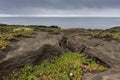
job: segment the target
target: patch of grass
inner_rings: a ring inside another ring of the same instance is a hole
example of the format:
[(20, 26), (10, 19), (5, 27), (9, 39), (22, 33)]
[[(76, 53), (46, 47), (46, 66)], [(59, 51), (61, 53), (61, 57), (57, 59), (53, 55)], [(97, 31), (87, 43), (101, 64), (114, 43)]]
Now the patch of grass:
[(120, 34), (118, 32), (114, 33), (112, 33), (108, 31), (97, 31), (99, 32), (95, 31), (91, 31), (86, 35), (90, 35), (91, 37), (98, 38), (105, 40), (109, 40), (113, 39), (120, 40)]
[(89, 30), (87, 33), (87, 35), (90, 35), (91, 37), (104, 39), (105, 40), (112, 40), (110, 39), (120, 40), (120, 27), (114, 27), (109, 29), (103, 30)]
[(18, 36), (29, 37), (31, 36), (34, 30), (33, 28), (20, 27), (18, 28), (13, 29), (14, 36)]
[(87, 34), (93, 37), (96, 38), (106, 39), (111, 38), (112, 38), (112, 34), (110, 32), (104, 31), (92, 31)]
[(82, 76), (83, 76), (84, 72), (93, 71), (105, 71), (106, 69), (107, 68), (103, 66), (96, 63), (95, 60), (91, 59), (87, 59), (89, 58), (87, 56), (83, 54), (76, 53), (66, 52), (68, 53), (64, 53), (64, 54), (57, 58), (52, 58), (54, 59), (50, 61), (50, 62), (46, 60), (40, 65), (39, 65), (32, 67), (31, 67), (27, 65), (19, 71), (18, 72), (14, 72), (10, 75), (7, 77), (3, 77), (3, 80), (71, 80), (69, 79), (76, 80), (81, 80)]

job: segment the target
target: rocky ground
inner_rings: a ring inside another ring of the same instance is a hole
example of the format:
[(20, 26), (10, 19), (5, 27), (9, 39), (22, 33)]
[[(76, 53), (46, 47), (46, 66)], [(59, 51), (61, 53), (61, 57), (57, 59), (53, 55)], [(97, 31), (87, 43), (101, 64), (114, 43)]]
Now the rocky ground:
[(13, 70), (16, 70), (25, 65), (25, 64), (34, 65), (41, 63), (44, 59), (49, 59), (53, 56), (58, 56), (62, 54), (63, 52), (68, 51), (78, 52), (87, 54), (90, 57), (95, 58), (98, 62), (99, 63), (109, 68), (104, 72), (97, 72), (89, 73), (85, 73), (83, 77), (83, 80), (120, 80), (120, 42), (115, 40), (106, 41), (106, 40), (95, 38), (93, 38), (89, 36), (79, 35), (75, 35), (69, 38), (67, 38), (66, 39), (64, 31), (58, 34), (51, 34), (47, 32), (39, 31), (32, 36), (34, 37), (26, 38), (20, 38), (20, 41), (18, 41), (12, 42), (6, 50), (0, 51), (0, 70), (1, 76)]
[(108, 70), (104, 72), (98, 73), (88, 73), (84, 74), (83, 80), (119, 80), (120, 78), (120, 43), (116, 41), (113, 40), (109, 41), (105, 41), (101, 39), (95, 39), (88, 36), (89, 37), (81, 36), (76, 36), (68, 40), (67, 41), (67, 46), (72, 50), (76, 52), (77, 51), (84, 53), (92, 57), (98, 59), (96, 60), (100, 61), (100, 63), (108, 67)]

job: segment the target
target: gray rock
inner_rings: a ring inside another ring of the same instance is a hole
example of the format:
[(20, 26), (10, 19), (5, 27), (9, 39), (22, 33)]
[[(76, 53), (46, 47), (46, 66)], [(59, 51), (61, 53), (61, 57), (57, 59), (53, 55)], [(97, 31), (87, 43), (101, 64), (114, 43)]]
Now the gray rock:
[(47, 32), (39, 32), (35, 33), (38, 34), (33, 36), (35, 37), (29, 38), (21, 38), (20, 41), (18, 41), (11, 43), (8, 49), (4, 51), (1, 51), (0, 54), (4, 56), (2, 57), (0, 57), (0, 73), (4, 74), (3, 75), (8, 73), (12, 71), (13, 70), (19, 69), (20, 68), (27, 64), (30, 65), (35, 65), (41, 63), (44, 59), (48, 59), (48, 60), (54, 56), (59, 56), (62, 52), (63, 54), (63, 50), (59, 45), (60, 40), (61, 42), (62, 36), (61, 34), (55, 35), (48, 34)]
[(89, 73), (85, 73), (83, 79), (84, 80), (120, 80), (120, 76), (119, 78), (120, 74), (120, 42), (115, 41), (113, 40), (109, 41), (105, 41), (101, 39), (94, 39), (88, 36), (75, 36), (75, 37), (68, 39), (66, 45), (70, 48), (68, 49), (72, 50), (76, 52), (79, 52), (84, 53), (100, 61), (100, 63), (109, 68), (108, 71), (96, 74)]

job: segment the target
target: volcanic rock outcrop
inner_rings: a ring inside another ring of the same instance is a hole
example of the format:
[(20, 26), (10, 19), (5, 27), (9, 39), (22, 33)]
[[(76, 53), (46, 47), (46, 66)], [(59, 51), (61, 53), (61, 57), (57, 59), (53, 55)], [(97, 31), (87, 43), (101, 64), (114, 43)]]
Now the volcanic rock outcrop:
[(114, 40), (108, 41), (107, 41), (100, 39), (96, 39), (89, 36), (77, 35), (67, 39), (66, 37), (65, 39), (64, 33), (56, 34), (51, 34), (47, 32), (46, 32), (38, 31), (40, 32), (36, 32), (36, 33), (33, 37), (29, 38), (20, 38), (20, 41), (12, 42), (9, 47), (5, 50), (4, 51), (0, 51), (0, 73), (2, 73), (1, 76), (7, 73), (20, 68), (24, 66), (26, 64), (32, 65), (33, 66), (40, 63), (45, 59), (50, 59), (54, 56), (58, 56), (62, 54), (63, 52), (68, 51), (78, 52), (86, 54), (90, 57), (91, 57), (97, 60), (98, 62), (99, 63), (109, 68), (108, 69), (108, 70), (104, 72), (94, 73), (85, 73), (83, 77), (83, 80), (119, 80), (120, 78), (120, 42)]

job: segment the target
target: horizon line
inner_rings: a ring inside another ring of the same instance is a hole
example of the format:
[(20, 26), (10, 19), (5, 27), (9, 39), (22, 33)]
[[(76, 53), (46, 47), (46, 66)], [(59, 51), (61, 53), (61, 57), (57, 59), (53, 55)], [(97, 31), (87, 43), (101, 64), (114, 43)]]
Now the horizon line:
[(4, 14), (0, 14), (0, 17), (120, 17), (120, 16), (113, 16), (99, 15), (14, 15)]

